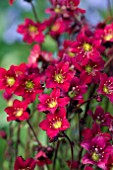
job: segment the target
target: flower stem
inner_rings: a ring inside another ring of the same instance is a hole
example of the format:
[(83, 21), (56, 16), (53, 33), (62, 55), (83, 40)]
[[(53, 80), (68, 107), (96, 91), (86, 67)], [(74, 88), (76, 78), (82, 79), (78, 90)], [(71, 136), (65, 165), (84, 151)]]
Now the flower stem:
[(110, 0), (107, 0), (108, 7), (109, 15), (112, 16), (112, 11), (111, 4)]
[(15, 154), (17, 158), (18, 155), (18, 149), (20, 142), (20, 134), (21, 124), (19, 124), (17, 132), (17, 138), (16, 147)]
[(104, 69), (108, 67), (112, 62), (113, 60), (113, 56), (111, 56), (105, 64), (104, 67)]
[(32, 1), (30, 3), (32, 7), (33, 12), (36, 22), (39, 22), (38, 16), (36, 11), (35, 8), (35, 7)]
[(64, 136), (69, 142), (71, 150), (71, 161), (70, 170), (72, 170), (72, 164), (74, 160), (74, 155), (73, 148), (73, 144), (69, 137), (64, 133), (66, 132), (62, 132)]
[(35, 139), (40, 146), (42, 145), (40, 141), (39, 141), (35, 132), (29, 120), (27, 120), (27, 124), (28, 124), (35, 138)]
[(53, 162), (53, 166), (52, 170), (55, 170), (56, 161), (57, 157), (58, 151), (60, 145), (60, 141), (58, 141), (57, 144), (55, 151), (54, 159)]

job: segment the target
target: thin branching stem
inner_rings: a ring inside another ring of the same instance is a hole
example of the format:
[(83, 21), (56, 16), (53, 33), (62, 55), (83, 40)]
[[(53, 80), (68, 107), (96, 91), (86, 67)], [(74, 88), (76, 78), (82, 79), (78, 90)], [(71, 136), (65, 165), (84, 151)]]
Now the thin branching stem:
[(27, 125), (28, 123), (29, 127), (31, 130), (35, 138), (35, 139), (40, 146), (42, 145), (40, 141), (39, 141), (35, 132), (29, 120), (27, 120)]

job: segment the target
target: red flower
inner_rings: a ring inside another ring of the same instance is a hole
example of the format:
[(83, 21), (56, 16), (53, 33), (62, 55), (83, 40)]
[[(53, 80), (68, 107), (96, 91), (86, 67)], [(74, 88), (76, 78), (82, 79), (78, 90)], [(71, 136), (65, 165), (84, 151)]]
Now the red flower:
[(101, 168), (104, 169), (105, 169), (105, 164), (107, 163), (107, 159), (110, 154), (113, 153), (113, 148), (111, 144), (106, 141), (106, 139), (102, 136), (98, 136), (94, 137), (91, 141), (85, 142), (82, 143), (82, 147), (84, 148), (89, 152), (85, 154), (82, 160), (82, 163), (85, 164), (91, 164), (96, 165)]
[(97, 29), (95, 32), (95, 36), (100, 39), (102, 39), (103, 43), (108, 42), (113, 42), (113, 23), (107, 25), (103, 28), (105, 29)]
[(81, 64), (83, 66), (85, 66), (89, 61), (89, 59), (92, 60), (92, 61), (97, 63), (98, 61), (99, 63), (102, 58), (100, 54), (102, 52), (103, 52), (104, 49), (102, 45), (101, 44), (100, 40), (99, 40), (92, 36), (91, 37), (86, 35), (84, 32), (80, 32), (77, 37), (76, 46), (76, 51), (77, 55), (76, 58), (77, 62)]
[(47, 116), (45, 120), (44, 120), (39, 124), (40, 128), (41, 128), (46, 131), (48, 136), (51, 138), (55, 137), (56, 136), (57, 136), (60, 131), (63, 131), (70, 127), (70, 125), (67, 119), (66, 118), (66, 110), (64, 108), (60, 108), (60, 110), (56, 112), (54, 113), (56, 114), (50, 114), (52, 113), (47, 114)]
[(9, 4), (12, 5), (13, 4), (15, 0), (9, 0)]
[(113, 154), (111, 154), (108, 159), (106, 165), (105, 170), (112, 170), (113, 168)]
[(82, 81), (83, 82), (89, 83), (93, 82), (98, 84), (99, 82), (100, 75), (102, 70), (104, 69), (104, 65), (105, 63), (103, 59), (101, 58), (100, 57), (100, 61), (96, 62), (92, 61), (92, 59), (87, 60), (87, 64), (85, 65), (81, 65), (78, 61), (78, 64), (75, 60), (74, 66), (75, 64), (75, 68), (79, 70), (81, 72), (81, 76), (80, 74)]
[(45, 62), (45, 61), (48, 62), (53, 61), (53, 56), (51, 52), (41, 51), (40, 46), (37, 44), (35, 44), (32, 49), (30, 55), (28, 59), (28, 63), (29, 65), (33, 65), (37, 67), (38, 61), (41, 60)]
[(9, 107), (6, 108), (5, 111), (8, 115), (7, 119), (8, 121), (17, 120), (21, 121), (26, 120), (29, 118), (29, 114), (26, 110), (28, 105), (25, 101), (20, 101), (16, 100), (13, 102), (13, 106)]
[(2, 89), (6, 90), (7, 93), (10, 94), (14, 92), (18, 85), (18, 80), (16, 76), (15, 71), (13, 67), (13, 64), (8, 71), (3, 68), (0, 68), (0, 90), (4, 90)]
[(44, 166), (46, 164), (51, 164), (52, 162), (48, 157), (44, 151), (39, 151), (37, 155), (36, 156), (37, 161), (35, 162), (37, 162), (38, 166)]
[(38, 110), (41, 111), (46, 111), (46, 110), (51, 112), (51, 114), (52, 112), (53, 114), (58, 107), (63, 107), (69, 103), (69, 99), (70, 98), (66, 97), (61, 98), (60, 95), (60, 90), (58, 89), (53, 89), (52, 93), (50, 95), (46, 94), (43, 94), (38, 97), (40, 102), (42, 102), (38, 104)]
[(108, 77), (107, 74), (103, 73), (105, 74), (101, 74), (100, 79), (100, 83), (99, 87), (97, 91), (99, 92), (97, 93), (103, 94), (103, 95), (108, 97), (111, 103), (112, 102), (113, 104), (113, 77)]
[(16, 158), (14, 166), (14, 170), (34, 170), (36, 163), (36, 162), (33, 158), (29, 158), (26, 160), (25, 160), (20, 156)]
[(57, 19), (53, 24), (51, 27), (50, 33), (52, 36), (56, 36), (60, 35), (65, 32), (66, 26), (66, 25), (62, 19)]
[(113, 119), (111, 114), (109, 112), (105, 112), (103, 108), (99, 106), (97, 106), (94, 115), (91, 110), (90, 112), (89, 110), (89, 113), (92, 117), (94, 121), (95, 121), (99, 124), (101, 125), (99, 126), (109, 126), (111, 122), (112, 118)]
[(66, 162), (69, 168), (74, 170), (78, 168), (79, 163), (75, 160), (73, 162), (69, 160), (67, 161)]
[(4, 130), (0, 130), (0, 138), (6, 139), (7, 137), (7, 135), (5, 131)]
[(111, 135), (109, 133), (101, 132), (100, 126), (96, 123), (93, 124), (91, 129), (89, 128), (85, 128), (82, 132), (82, 134), (84, 141), (89, 141), (90, 142), (94, 137), (99, 136), (103, 136), (106, 141), (110, 141), (111, 139)]
[(67, 92), (70, 84), (70, 82), (74, 76), (74, 71), (73, 73), (70, 69), (69, 71), (69, 63), (67, 62), (63, 63), (65, 62), (60, 62), (54, 66), (50, 65), (46, 70), (46, 72), (45, 72), (47, 77), (46, 86), (48, 88), (54, 88), (58, 87), (64, 91)]
[(21, 34), (23, 34), (24, 38), (23, 36), (23, 41), (27, 42), (29, 44), (33, 43), (34, 41), (37, 42), (43, 42), (44, 40), (44, 34), (43, 36), (42, 32), (45, 28), (45, 25), (38, 23), (36, 23), (30, 19), (26, 18), (28, 19), (25, 19), (25, 23), (18, 26), (17, 31), (18, 32)]
[(44, 166), (46, 164), (51, 164), (52, 163), (51, 159), (53, 155), (53, 151), (54, 151), (53, 147), (49, 146), (45, 147), (44, 145), (44, 147), (42, 146), (37, 148), (38, 150), (38, 152), (35, 157), (36, 159), (37, 165), (40, 166)]
[(75, 41), (65, 40), (63, 44), (63, 49), (59, 51), (59, 55), (57, 56), (59, 56), (63, 59), (62, 60), (66, 61), (71, 62), (71, 64), (75, 63), (76, 61), (76, 47), (75, 49), (76, 45), (76, 42)]
[(41, 77), (37, 76), (37, 74), (33, 74), (29, 75), (25, 75), (21, 76), (19, 80), (20, 80), (20, 83), (18, 87), (15, 92), (16, 95), (21, 96), (29, 102), (35, 101), (34, 100), (36, 96), (36, 94), (37, 94), (43, 91), (43, 90), (40, 84), (40, 78)]
[(68, 94), (68, 96), (74, 100), (79, 100), (83, 99), (83, 94), (86, 93), (87, 89), (87, 85), (82, 83), (81, 82), (80, 78), (74, 77), (72, 81), (71, 82)]
[(94, 170), (92, 167), (88, 166), (86, 166), (84, 170)]
[(84, 13), (85, 11), (85, 10), (78, 8), (78, 6), (80, 2), (80, 0), (57, 0), (59, 1), (55, 0), (50, 0), (51, 3), (53, 7), (46, 10), (47, 13), (51, 13), (53, 15), (57, 15), (55, 14), (60, 15), (62, 16), (62, 14), (64, 18), (67, 17), (65, 18), (72, 16), (72, 15), (76, 15), (78, 13)]

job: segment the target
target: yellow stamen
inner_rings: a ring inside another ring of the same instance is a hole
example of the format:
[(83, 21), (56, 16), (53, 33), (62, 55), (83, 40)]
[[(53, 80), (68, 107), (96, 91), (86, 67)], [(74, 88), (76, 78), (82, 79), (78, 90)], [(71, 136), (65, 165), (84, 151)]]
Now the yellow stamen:
[(109, 94), (109, 90), (107, 86), (105, 85), (104, 84), (103, 91), (104, 93)]
[(52, 31), (58, 31), (60, 27), (60, 25), (61, 24), (58, 23), (54, 24), (51, 28)]
[(34, 33), (38, 31), (37, 27), (32, 25), (30, 25), (29, 28), (28, 28), (30, 33)]
[(110, 33), (106, 35), (105, 34), (104, 38), (107, 42), (108, 41), (112, 39), (113, 37), (113, 32), (111, 35)]
[(15, 82), (15, 81), (14, 77), (7, 77), (7, 83), (9, 86), (13, 86)]
[(62, 74), (58, 73), (60, 74), (56, 74), (54, 78), (55, 78), (55, 82), (56, 81), (59, 83), (63, 83), (63, 78)]
[(30, 90), (34, 88), (34, 85), (32, 81), (28, 80), (28, 82), (27, 80), (25, 84), (26, 88), (26, 89)]
[(95, 152), (94, 152), (91, 157), (93, 161), (97, 161), (95, 162), (99, 161), (100, 158), (99, 154), (98, 154)]
[(91, 51), (92, 50), (92, 46), (88, 43), (84, 43), (83, 45), (83, 49), (87, 52)]
[(63, 123), (59, 120), (57, 121), (54, 123), (53, 122), (53, 127), (56, 129), (61, 128), (62, 124)]
[(76, 54), (72, 52), (68, 52), (68, 55), (73, 58), (75, 55)]
[(93, 69), (90, 65), (86, 65), (85, 70), (87, 71), (85, 72), (91, 73)]
[(18, 109), (16, 112), (15, 116), (18, 117), (22, 116), (23, 112), (23, 109)]

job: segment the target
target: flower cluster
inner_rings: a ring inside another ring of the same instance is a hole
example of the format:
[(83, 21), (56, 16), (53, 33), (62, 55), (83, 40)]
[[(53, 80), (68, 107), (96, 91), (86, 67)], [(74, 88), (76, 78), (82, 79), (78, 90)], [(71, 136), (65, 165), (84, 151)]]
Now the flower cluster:
[[(4, 109), (7, 114), (7, 121), (16, 121), (19, 125), (23, 121), (27, 123), (34, 136), (33, 140), (38, 144), (33, 146), (38, 150), (32, 159), (31, 151), (26, 155), (31, 157), (25, 160), (20, 156), (17, 157), (14, 164), (14, 170), (34, 170), (36, 166), (38, 167), (48, 165), (53, 163), (53, 170), (55, 169), (57, 156), (58, 156), (60, 161), (62, 157), (58, 155), (59, 147), (61, 152), (65, 149), (68, 156), (68, 146), (65, 141), (66, 138), (70, 144), (71, 156), (71, 160), (64, 158), (67, 166), (70, 170), (75, 169), (93, 170), (95, 167), (105, 170), (113, 170), (113, 148), (112, 144), (113, 140), (113, 117), (109, 105), (112, 109), (113, 97), (113, 65), (111, 61), (113, 61), (113, 23), (99, 23), (97, 26), (93, 27), (89, 24), (84, 16), (85, 10), (80, 8), (79, 9), (80, 0), (49, 0), (51, 6), (44, 11), (49, 14), (48, 18), (40, 22), (35, 10), (35, 7), (32, 0), (24, 0), (31, 5), (35, 13), (36, 21), (26, 18), (23, 24), (18, 25), (17, 32), (23, 35), (23, 41), (28, 44), (33, 44), (27, 63), (22, 63), (19, 65), (11, 65), (9, 69), (0, 68), (0, 90), (4, 90), (3, 97), (7, 102), (8, 106)], [(43, 44), (48, 36), (57, 43), (57, 48), (55, 53), (45, 50)], [(42, 130), (47, 132), (46, 133), (49, 139), (44, 147), (43, 143), (38, 138), (38, 131), (34, 131), (38, 126), (40, 131)], [(7, 135), (1, 130), (0, 137), (7, 140)], [(30, 122), (36, 118), (35, 115), (38, 116), (38, 120), (34, 126)], [(52, 144), (57, 140), (57, 145), (55, 149)], [(9, 0), (9, 4), (12, 5), (15, 0)], [(72, 139), (72, 141), (66, 133), (67, 129)], [(17, 139), (17, 145), (21, 143), (20, 139)], [(63, 144), (61, 148), (58, 145)], [(102, 101), (106, 101), (104, 105)], [(54, 158), (52, 158), (54, 150)], [(12, 103), (9, 105), (9, 100)], [(49, 142), (52, 143), (50, 147)]]

